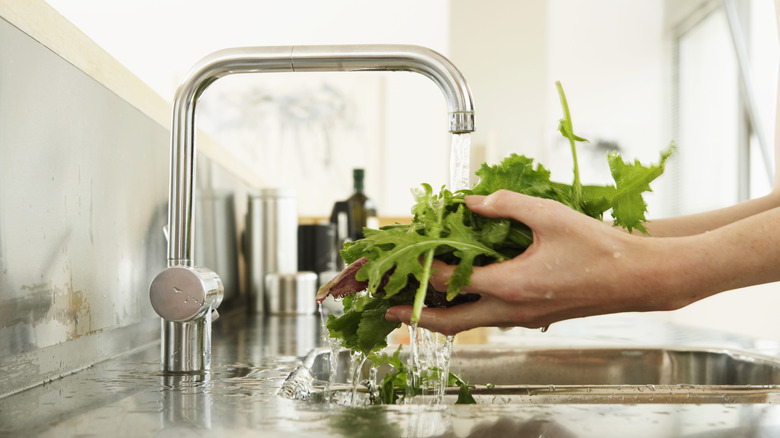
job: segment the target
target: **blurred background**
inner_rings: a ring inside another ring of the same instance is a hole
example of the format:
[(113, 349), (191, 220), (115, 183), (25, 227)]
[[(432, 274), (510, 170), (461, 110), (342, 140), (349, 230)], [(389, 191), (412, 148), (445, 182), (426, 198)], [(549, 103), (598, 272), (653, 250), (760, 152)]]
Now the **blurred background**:
[[(477, 130), (472, 136), (472, 169), (482, 162), (496, 163), (510, 153), (526, 154), (552, 170), (555, 181), (571, 181), (571, 154), (556, 129), (561, 112), (554, 82), (560, 80), (566, 90), (577, 135), (591, 140), (579, 148), (582, 179), (586, 184), (610, 182), (605, 153), (618, 149), (626, 159), (652, 162), (673, 141), (678, 151), (648, 197), (650, 217), (676, 216), (721, 207), (769, 192), (774, 180), (774, 137), (778, 50), (774, 5), (771, 0), (587, 0), (487, 0), (479, 2), (456, 0), (369, 2), (357, 0), (220, 1), (192, 0), (142, 0), (105, 2), (101, 0), (47, 0), (56, 9), (168, 101), (188, 69), (209, 52), (232, 46), (369, 43), (418, 44), (437, 50), (453, 61), (470, 83), (475, 102)], [(350, 74), (309, 74), (232, 76), (219, 81), (204, 94), (197, 124), (258, 173), (268, 187), (290, 187), (298, 189), (300, 216), (328, 217), (334, 201), (345, 199), (352, 191), (352, 167), (366, 168), (366, 193), (376, 200), (380, 217), (408, 218), (412, 199), (408, 191), (425, 181), (436, 187), (448, 183), (450, 139), (445, 102), (435, 85), (421, 76), (402, 73)], [(775, 284), (738, 292), (730, 292), (659, 317), (719, 327), (725, 312), (741, 315), (729, 321), (739, 330), (760, 331), (754, 325), (779, 302)]]

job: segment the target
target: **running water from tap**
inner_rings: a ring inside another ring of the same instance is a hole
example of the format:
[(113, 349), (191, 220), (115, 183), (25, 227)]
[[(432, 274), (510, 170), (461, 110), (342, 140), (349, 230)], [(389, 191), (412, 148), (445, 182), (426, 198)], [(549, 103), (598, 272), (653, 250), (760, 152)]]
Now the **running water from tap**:
[(453, 193), (456, 191), (471, 188), (470, 179), (470, 153), (471, 137), (470, 133), (463, 133), (461, 134), (452, 134), (452, 140), (450, 158), (450, 175), (449, 188)]
[[(449, 377), (451, 350), (455, 336), (447, 336), (443, 343), (439, 343), (439, 335), (418, 327), (415, 322), (409, 327), (410, 339), (410, 351), (409, 366), (411, 371), (407, 376), (407, 392), (405, 400), (411, 401), (413, 388), (418, 387), (424, 390), (420, 381), (425, 373), (432, 368), (438, 369), (440, 374), (439, 379), (429, 379), (433, 392), (432, 404), (441, 404)], [(452, 138), (449, 168), (450, 172), (449, 190), (453, 192), (471, 188), (470, 179), (470, 151), (471, 137), (469, 132), (461, 134), (452, 134)]]

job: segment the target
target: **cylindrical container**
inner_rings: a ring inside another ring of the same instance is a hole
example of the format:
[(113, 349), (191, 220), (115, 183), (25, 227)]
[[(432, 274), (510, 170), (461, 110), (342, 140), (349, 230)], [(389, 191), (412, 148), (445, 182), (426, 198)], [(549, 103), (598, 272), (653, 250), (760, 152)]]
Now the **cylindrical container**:
[(292, 273), (268, 273), (265, 278), (265, 305), (266, 313), (274, 315), (310, 315), (315, 313), (317, 309), (316, 302), (317, 281), (318, 277), (316, 273), (307, 271)]
[(335, 224), (329, 223), (322, 224), (300, 225), (298, 229), (298, 270), (303, 271), (311, 271), (318, 273), (336, 270), (337, 251), (336, 246), (336, 228)]
[(249, 194), (246, 228), (246, 262), (250, 312), (259, 313), (265, 312), (265, 276), (269, 273), (297, 273), (297, 232), (298, 222), (296, 193), (294, 189), (270, 188)]

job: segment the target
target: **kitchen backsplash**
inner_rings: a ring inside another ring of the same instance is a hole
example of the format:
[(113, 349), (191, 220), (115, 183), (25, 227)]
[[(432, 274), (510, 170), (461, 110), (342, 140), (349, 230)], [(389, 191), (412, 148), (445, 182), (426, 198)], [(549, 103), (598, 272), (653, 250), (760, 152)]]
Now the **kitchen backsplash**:
[[(169, 130), (6, 20), (0, 19), (0, 208), (0, 397), (72, 372), (121, 353), (159, 340), (160, 324), (149, 303), (148, 290), (150, 280), (165, 267), (166, 249), (163, 228), (167, 220)], [(225, 216), (236, 223), (231, 191), (208, 186), (212, 180), (233, 188), (241, 185), (224, 175), (199, 181), (203, 195), (222, 193), (198, 212), (205, 219), (231, 208)], [(234, 258), (229, 272), (219, 273), (225, 277), (226, 299), (238, 294), (237, 262)], [(231, 234), (234, 249), (237, 227), (202, 219), (198, 232), (213, 226)], [(204, 247), (199, 262), (220, 271), (209, 258), (217, 255), (217, 249)], [(206, 176), (220, 172), (209, 160), (199, 157), (199, 167)]]

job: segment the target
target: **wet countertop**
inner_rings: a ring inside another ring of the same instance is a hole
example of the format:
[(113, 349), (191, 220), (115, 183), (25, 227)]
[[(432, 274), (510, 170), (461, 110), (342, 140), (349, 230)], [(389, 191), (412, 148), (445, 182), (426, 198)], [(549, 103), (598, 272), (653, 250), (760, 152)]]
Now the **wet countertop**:
[[(484, 436), (551, 437), (771, 437), (780, 436), (780, 407), (772, 404), (631, 404), (425, 405), (386, 406), (353, 408), (285, 399), (276, 394), (285, 379), (307, 353), (321, 344), (319, 316), (275, 317), (250, 317), (238, 312), (223, 316), (214, 326), (212, 372), (206, 377), (163, 376), (159, 371), (159, 344), (149, 346), (29, 390), (0, 399), (0, 436), (218, 436), (397, 437), (480, 437)], [(464, 334), (455, 343), (487, 343), (492, 345), (599, 346), (649, 346), (668, 345), (734, 349), (780, 358), (780, 348), (777, 342), (676, 326), (634, 314), (569, 321), (557, 324), (546, 333), (522, 329), (503, 331), (488, 329)]]

